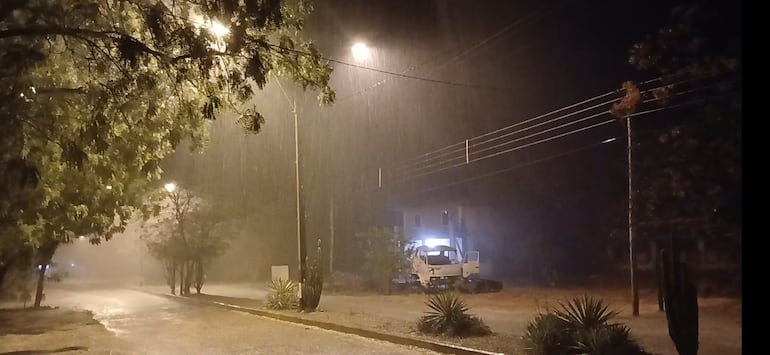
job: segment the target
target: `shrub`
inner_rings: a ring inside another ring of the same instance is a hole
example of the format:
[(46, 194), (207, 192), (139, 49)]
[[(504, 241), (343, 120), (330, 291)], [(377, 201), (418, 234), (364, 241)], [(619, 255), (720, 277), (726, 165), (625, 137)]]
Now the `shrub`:
[(524, 349), (528, 354), (537, 355), (556, 355), (569, 354), (569, 348), (573, 345), (567, 323), (552, 313), (539, 314), (534, 320), (527, 325), (522, 341)]
[(578, 338), (575, 348), (577, 354), (606, 355), (643, 355), (647, 354), (636, 341), (631, 338), (630, 331), (625, 325), (619, 324), (608, 324), (608, 325), (596, 328), (589, 329), (577, 333)]
[(491, 330), (480, 318), (467, 314), (468, 309), (464, 302), (456, 294), (445, 294), (430, 295), (426, 303), (430, 309), (424, 316), (419, 319), (417, 326), (419, 331), (428, 334), (433, 334), (453, 336), (481, 336), (491, 334)]
[(618, 312), (609, 310), (607, 306), (602, 300), (587, 296), (574, 298), (565, 304), (560, 304), (561, 309), (555, 310), (554, 313), (557, 317), (570, 325), (574, 329), (591, 329), (606, 326), (609, 320), (617, 316)]
[(296, 309), (298, 305), (297, 286), (293, 281), (281, 279), (277, 279), (271, 281), (268, 285), (270, 290), (267, 297), (267, 304), (268, 308), (279, 310)]
[(532, 355), (575, 355), (580, 354), (603, 355), (643, 355), (647, 354), (631, 336), (628, 328), (622, 324), (610, 323), (611, 319), (617, 316), (618, 312), (610, 310), (602, 300), (584, 296), (560, 304), (560, 308), (538, 316), (527, 326), (522, 342), (526, 353)]

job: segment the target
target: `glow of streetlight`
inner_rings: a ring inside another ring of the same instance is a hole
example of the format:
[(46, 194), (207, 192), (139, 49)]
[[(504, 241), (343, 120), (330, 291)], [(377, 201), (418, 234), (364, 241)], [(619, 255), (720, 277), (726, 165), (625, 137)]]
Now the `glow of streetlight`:
[(368, 46), (364, 43), (359, 42), (359, 43), (354, 44), (351, 48), (352, 53), (353, 57), (356, 61), (361, 62), (366, 60), (370, 58), (370, 50)]
[(230, 32), (229, 28), (228, 28), (219, 22), (214, 20), (212, 20), (209, 25), (209, 29), (215, 37), (220, 38), (230, 33)]
[(113, 186), (112, 188), (112, 185), (106, 185), (106, 189), (108, 190), (112, 190)]
[(170, 193), (171, 192), (175, 191), (176, 187), (177, 186), (173, 183), (168, 183), (164, 185), (165, 190)]

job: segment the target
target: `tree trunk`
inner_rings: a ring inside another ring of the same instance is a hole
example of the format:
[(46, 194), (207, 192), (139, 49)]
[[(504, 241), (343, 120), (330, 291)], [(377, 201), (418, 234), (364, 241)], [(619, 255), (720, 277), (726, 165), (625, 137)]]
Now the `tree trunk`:
[(186, 268), (185, 289), (185, 295), (189, 296), (191, 293), (190, 291), (193, 280), (194, 272), (194, 262), (192, 261), (188, 261), (187, 264)]
[(185, 295), (184, 291), (185, 267), (185, 262), (181, 262), (177, 265), (179, 265), (179, 295), (183, 296)]
[(38, 264), (39, 269), (38, 272), (37, 288), (35, 298), (34, 307), (36, 308), (40, 307), (43, 295), (43, 288), (45, 276), (47, 265)]
[(195, 263), (196, 276), (195, 285), (195, 286), (197, 294), (200, 294), (204, 283), (204, 273), (202, 260)]
[(171, 289), (171, 294), (173, 295), (177, 294), (175, 293), (176, 283), (176, 262), (171, 260), (170, 265), (170, 280), (169, 285)]
[(50, 242), (52, 243), (45, 244), (38, 249), (38, 257), (40, 261), (38, 264), (39, 266), (39, 275), (37, 283), (37, 287), (35, 299), (34, 307), (40, 307), (43, 297), (43, 291), (45, 279), (45, 273), (49, 264), (50, 264), (52, 257), (56, 250), (58, 246), (58, 242)]

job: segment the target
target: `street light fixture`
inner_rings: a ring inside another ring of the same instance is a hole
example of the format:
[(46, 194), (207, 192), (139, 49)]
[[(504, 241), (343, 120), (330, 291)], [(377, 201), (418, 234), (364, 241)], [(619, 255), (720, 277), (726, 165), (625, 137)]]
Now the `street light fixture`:
[(230, 33), (230, 32), (229, 28), (228, 28), (219, 22), (214, 20), (211, 20), (209, 25), (208, 28), (209, 30), (215, 37), (220, 38)]
[(360, 62), (366, 61), (370, 58), (371, 54), (370, 48), (364, 43), (358, 42), (351, 47), (352, 54), (355, 61)]
[(170, 193), (175, 191), (176, 187), (175, 183), (168, 183), (164, 185), (165, 190)]

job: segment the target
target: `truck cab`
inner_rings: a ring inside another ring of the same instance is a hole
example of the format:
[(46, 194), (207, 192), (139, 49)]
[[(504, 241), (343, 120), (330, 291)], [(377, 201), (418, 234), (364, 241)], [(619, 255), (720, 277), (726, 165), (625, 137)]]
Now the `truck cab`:
[(423, 288), (433, 287), (450, 287), (473, 274), (478, 274), (479, 270), (478, 252), (468, 252), (468, 260), (463, 261), (455, 248), (443, 245), (436, 246), (422, 246), (416, 247), (412, 256), (412, 279), (419, 282)]

